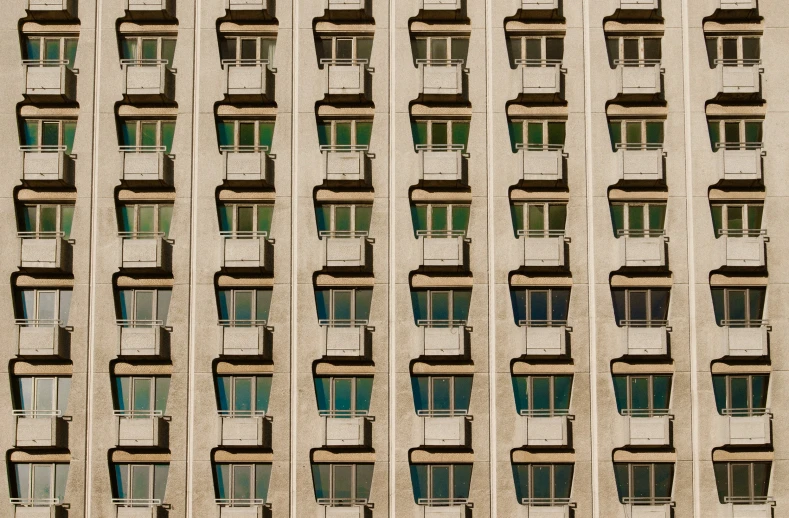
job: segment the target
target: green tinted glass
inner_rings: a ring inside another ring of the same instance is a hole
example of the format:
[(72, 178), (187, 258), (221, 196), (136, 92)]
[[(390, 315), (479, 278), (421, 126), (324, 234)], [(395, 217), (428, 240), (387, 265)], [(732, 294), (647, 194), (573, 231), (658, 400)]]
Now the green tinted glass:
[(172, 217), (173, 209), (173, 205), (163, 205), (159, 207), (159, 226), (158, 231), (164, 233), (164, 237), (167, 238), (169, 235)]
[(370, 228), (371, 219), (372, 213), (372, 205), (356, 205), (355, 210), (355, 230), (361, 232), (369, 232)]
[(162, 121), (161, 124), (161, 140), (160, 145), (164, 147), (167, 154), (171, 153), (174, 136), (175, 126), (175, 121)]
[(348, 206), (335, 206), (334, 229), (336, 231), (344, 231), (346, 232), (352, 230), (351, 216), (352, 208)]
[(155, 206), (139, 206), (138, 212), (137, 231), (140, 232), (150, 233), (155, 231), (155, 227), (154, 223), (155, 219)]
[(731, 206), (731, 205), (727, 207), (727, 225), (730, 230), (743, 230), (743, 206)]
[(66, 60), (68, 64), (67, 66), (69, 69), (73, 68), (75, 61), (77, 49), (77, 44), (78, 40), (75, 38), (66, 38), (64, 41), (64, 60)]
[(663, 129), (664, 127), (663, 122), (646, 122), (646, 131), (647, 143), (652, 144), (663, 144), (664, 140), (664, 136)]
[(431, 145), (448, 145), (448, 124), (446, 123), (433, 122), (431, 125)]
[(63, 144), (66, 148), (65, 150), (66, 154), (71, 154), (73, 149), (73, 145), (75, 136), (76, 126), (76, 121), (62, 121), (63, 135)]
[(622, 125), (620, 121), (610, 121), (609, 124), (609, 132), (613, 151), (617, 151), (617, 144), (622, 143), (622, 129), (621, 127)]
[(317, 124), (319, 146), (326, 146), (331, 145), (331, 122), (323, 121)]
[(543, 144), (543, 123), (527, 123), (527, 143), (530, 145), (536, 145), (538, 146)]
[(273, 205), (257, 205), (257, 232), (264, 232), (267, 234), (271, 234), (271, 228), (274, 209)]
[(268, 321), (272, 294), (272, 289), (258, 289), (255, 293), (256, 301), (255, 306), (256, 310), (255, 319), (261, 321)]
[(444, 206), (433, 206), (431, 213), (431, 230), (436, 231), (446, 231), (448, 228), (448, 207)]
[(714, 232), (715, 237), (718, 238), (720, 237), (720, 231), (723, 227), (723, 217), (722, 215), (723, 207), (719, 205), (712, 205), (711, 208), (711, 213), (713, 222)]
[(335, 145), (340, 146), (350, 146), (352, 143), (352, 124), (349, 122), (336, 122), (335, 125)]
[(470, 206), (464, 206), (452, 205), (452, 230), (459, 231), (467, 231), (468, 227), (470, 212)]
[(57, 219), (57, 207), (53, 206), (41, 206), (40, 213), (40, 231), (45, 232), (55, 232), (58, 230)]
[(26, 59), (31, 60), (41, 60), (40, 39), (36, 37), (29, 37), (25, 39), (25, 45)]
[(234, 122), (224, 121), (217, 123), (217, 132), (220, 146), (230, 146), (234, 145), (235, 141), (235, 126)]
[(61, 60), (60, 51), (60, 39), (50, 39), (48, 38), (44, 40), (45, 50), (45, 60)]
[(763, 139), (762, 138), (762, 122), (745, 122), (745, 141), (749, 143), (761, 143)]
[(517, 145), (523, 143), (523, 121), (514, 121), (510, 120), (508, 123), (509, 133), (512, 152), (517, 152)]
[(252, 147), (255, 145), (255, 122), (239, 122), (238, 125), (238, 142), (239, 146), (243, 146)]
[(412, 135), (415, 145), (423, 145), (427, 144), (428, 139), (427, 122), (411, 122)]
[(125, 38), (120, 41), (121, 49), (121, 58), (127, 60), (136, 59), (137, 42), (137, 38), (131, 38), (129, 39)]
[(140, 124), (141, 130), (141, 134), (140, 145), (147, 147), (153, 147), (158, 145), (157, 138), (157, 122), (143, 122)]
[(414, 229), (415, 235), (418, 231), (427, 229), (427, 206), (422, 205), (418, 206), (412, 205), (411, 208), (412, 221)]
[(23, 145), (30, 146), (35, 146), (39, 145), (39, 120), (25, 120), (22, 127), (23, 135)]
[(565, 141), (565, 122), (550, 122), (547, 124), (548, 128), (548, 143), (552, 145), (564, 145)]
[(372, 122), (360, 122), (356, 121), (356, 144), (360, 146), (369, 146), (371, 141)]
[(260, 122), (258, 130), (259, 135), (258, 140), (258, 144), (269, 149), (270, 150), (273, 144), (274, 124), (273, 122)]
[(551, 230), (564, 230), (566, 221), (567, 210), (567, 206), (563, 204), (559, 205), (549, 205), (549, 222), (548, 228)]
[(510, 204), (513, 227), (513, 230), (516, 237), (517, 237), (519, 231), (524, 229), (524, 205), (515, 203)]
[(644, 205), (628, 205), (629, 230), (644, 230)]
[(165, 59), (167, 68), (173, 67), (172, 66), (174, 58), (176, 39), (162, 39), (161, 59)]
[(22, 216), (22, 231), (27, 232), (33, 232), (37, 230), (37, 206), (27, 206), (23, 207), (21, 212)]
[(158, 39), (146, 39), (141, 39), (141, 59), (148, 60), (154, 60), (158, 59)]
[(42, 122), (42, 135), (41, 144), (44, 146), (58, 146), (60, 143), (60, 124), (56, 122)]
[(717, 151), (717, 144), (721, 141), (720, 130), (720, 121), (713, 121), (708, 123), (708, 130), (711, 144), (713, 151)]
[(763, 205), (748, 205), (748, 229), (753, 230), (761, 229), (762, 227)]
[(545, 207), (541, 204), (530, 204), (528, 207), (528, 230), (540, 231), (545, 229)]
[(470, 128), (470, 123), (466, 122), (454, 122), (452, 125), (452, 144), (458, 145), (462, 145), (464, 149), (467, 147), (468, 143)]
[(626, 136), (626, 142), (629, 144), (642, 144), (642, 127), (641, 122), (625, 122)]
[(654, 204), (650, 204), (648, 208), (649, 218), (649, 228), (653, 230), (663, 230), (664, 226), (666, 210), (666, 206), (661, 204), (659, 205)]

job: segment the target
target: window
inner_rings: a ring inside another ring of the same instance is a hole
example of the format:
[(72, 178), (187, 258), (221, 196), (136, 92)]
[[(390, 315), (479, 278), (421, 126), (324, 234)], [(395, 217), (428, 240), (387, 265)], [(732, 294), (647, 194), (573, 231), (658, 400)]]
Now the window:
[(766, 295), (766, 288), (742, 287), (740, 288), (712, 288), (711, 290), (716, 321), (719, 326), (742, 327), (759, 327), (765, 323), (762, 319)]
[(469, 45), (469, 38), (438, 35), (436, 36), (420, 37), (412, 39), (412, 47), (416, 64), (427, 64), (431, 66), (442, 65), (458, 64), (462, 65), (467, 60)]
[(69, 463), (12, 463), (14, 478), (11, 489), (12, 494), (11, 503), (18, 505), (32, 507), (58, 505), (63, 504), (64, 500), (69, 468)]
[(630, 463), (614, 463), (614, 470), (620, 501), (625, 504), (657, 505), (671, 503), (674, 469), (674, 463), (646, 463), (642, 464)]
[(315, 206), (316, 219), (319, 237), (363, 237), (369, 234), (372, 212), (372, 205), (354, 204), (321, 204)]
[(416, 326), (439, 327), (450, 327), (465, 326), (468, 319), (471, 295), (471, 290), (412, 290), (411, 295)]
[(467, 234), (470, 214), (470, 206), (466, 205), (446, 204), (429, 204), (425, 205), (411, 205), (411, 212), (412, 220), (416, 237), (421, 236), (433, 238), (441, 238), (463, 236)]
[(128, 36), (120, 39), (121, 55), (121, 64), (144, 65), (155, 65), (163, 63), (168, 69), (172, 67), (175, 51), (176, 39), (159, 36)]
[(664, 236), (665, 230), (666, 202), (618, 202), (611, 204), (610, 208), (615, 238), (625, 236), (635, 238)]
[(320, 325), (325, 325), (333, 327), (356, 327), (366, 325), (369, 319), (372, 296), (372, 288), (340, 288), (338, 289), (316, 289), (315, 294), (318, 317)]
[(312, 464), (312, 472), (315, 496), (317, 503), (323, 505), (342, 506), (365, 505), (369, 499), (374, 468), (374, 464)]
[(444, 506), (467, 503), (472, 469), (472, 464), (450, 464), (446, 465), (412, 464), (410, 468), (415, 501), (418, 505), (439, 506)]
[(345, 152), (362, 151), (367, 151), (370, 145), (372, 128), (373, 124), (372, 120), (319, 120), (317, 124), (318, 134), (318, 138), (321, 151)]
[(508, 124), (512, 151), (516, 152), (520, 150), (535, 151), (561, 151), (565, 143), (566, 124), (564, 121), (532, 120), (510, 120)]
[(266, 326), (268, 320), (272, 294), (272, 289), (219, 289), (217, 293), (219, 307), (220, 325), (234, 327)]
[(659, 327), (666, 326), (670, 289), (657, 289), (645, 288), (643, 289), (616, 289), (612, 290), (615, 317), (618, 326), (653, 327)]
[(762, 225), (763, 211), (763, 204), (750, 202), (746, 203), (728, 202), (723, 204), (715, 204), (711, 205), (711, 210), (715, 235), (716, 239), (724, 235), (731, 237), (735, 237), (756, 236), (765, 234), (766, 232)]
[(158, 236), (162, 236), (168, 238), (172, 219), (173, 205), (151, 204), (146, 204), (123, 204), (118, 207), (118, 213), (120, 233), (122, 237), (148, 239)]
[(620, 149), (635, 150), (656, 150), (663, 148), (664, 138), (664, 121), (648, 120), (635, 121), (631, 120), (609, 120), (609, 132), (612, 144), (612, 148), (615, 152)]
[(547, 288), (541, 289), (511, 288), (511, 294), (515, 323), (520, 326), (539, 327), (545, 327), (566, 326), (567, 318), (569, 307), (570, 289), (564, 288)]
[(74, 210), (74, 205), (56, 204), (37, 204), (33, 203), (21, 205), (19, 209), (19, 222), (20, 236), (25, 237), (43, 238), (61, 236), (68, 241), (71, 232)]
[(271, 464), (235, 464), (215, 464), (216, 496), (217, 504), (222, 506), (243, 507), (259, 506), (266, 503), (272, 468)]
[(265, 416), (268, 409), (272, 380), (271, 376), (216, 375), (216, 384), (219, 416), (238, 417)]
[(72, 154), (77, 121), (71, 120), (23, 119), (22, 124), (22, 149), (26, 151), (45, 152), (55, 152), (62, 151), (66, 154)]
[(533, 417), (550, 417), (560, 415), (567, 415), (569, 411), (572, 383), (572, 376), (560, 375), (532, 375), (530, 376), (512, 376), (512, 381), (516, 407), (518, 414)]
[(473, 376), (411, 376), (411, 382), (417, 416), (449, 417), (468, 414), (470, 402)]
[(335, 66), (340, 65), (366, 65), (369, 61), (371, 56), (373, 41), (373, 37), (339, 36), (320, 38), (320, 59), (319, 64), (322, 69), (327, 63)]
[(169, 468), (169, 464), (141, 464), (113, 464), (113, 471), (114, 475), (113, 486), (114, 497), (112, 502), (117, 505), (127, 507), (147, 507), (161, 505), (164, 498)]
[(150, 418), (156, 416), (161, 416), (165, 414), (170, 382), (170, 377), (142, 376), (114, 376), (114, 394), (116, 415), (134, 418)]
[(24, 376), (16, 378), (14, 409), (14, 415), (37, 417), (61, 416), (66, 415), (71, 384), (71, 377), (43, 376)]
[(618, 66), (638, 66), (642, 67), (659, 65), (661, 60), (661, 38), (631, 36), (625, 37), (610, 37), (606, 39), (607, 49), (611, 68), (615, 68)]
[(515, 202), (510, 205), (511, 213), (515, 235), (531, 238), (564, 237), (565, 229), (567, 214), (567, 203), (543, 202), (522, 202)]
[(769, 378), (768, 374), (743, 374), (741, 375), (713, 375), (712, 379), (717, 409), (720, 415), (743, 416), (752, 416), (763, 415), (766, 411)]
[(570, 503), (570, 497), (574, 467), (574, 464), (512, 464), (517, 499), (520, 504), (534, 506), (547, 506), (564, 505)]
[(411, 127), (416, 150), (445, 151), (461, 151), (465, 152), (468, 142), (470, 127), (470, 121), (448, 120), (443, 120), (428, 121), (422, 120), (420, 121), (412, 121)]
[(649, 417), (668, 414), (670, 402), (671, 382), (671, 375), (613, 375), (613, 381), (618, 411), (622, 415), (634, 417)]
[(28, 34), (23, 37), (24, 49), (23, 55), (26, 64), (31, 65), (39, 64), (44, 66), (65, 64), (69, 69), (73, 69), (77, 50), (78, 38), (75, 36), (40, 35)]
[(716, 36), (705, 38), (710, 68), (716, 68), (719, 64), (725, 66), (752, 66), (760, 64), (760, 38), (753, 36)]
[(561, 64), (563, 58), (564, 48), (564, 42), (562, 37), (540, 36), (517, 36), (513, 35), (507, 39), (510, 63), (511, 68), (515, 68), (519, 65), (530, 67), (551, 66)]
[(170, 155), (171, 152), (175, 128), (175, 121), (159, 120), (123, 120), (119, 123), (120, 131), (120, 141), (121, 151), (132, 152), (163, 152)]
[(34, 289), (20, 289), (17, 293), (18, 315), (17, 323), (24, 326), (33, 327), (48, 327), (53, 326), (68, 327), (69, 312), (72, 293), (72, 289), (36, 288)]
[(167, 318), (172, 291), (171, 289), (119, 289), (118, 294), (120, 318), (118, 324), (124, 327), (134, 327), (143, 328), (150, 327), (167, 326)]
[(267, 153), (271, 150), (275, 125), (273, 120), (217, 120), (217, 129), (220, 151), (225, 152), (263, 152)]
[(712, 150), (716, 152), (720, 149), (738, 149), (742, 150), (753, 149), (761, 149), (763, 145), (763, 121), (759, 120), (711, 120), (707, 122), (711, 142)]
[(368, 415), (370, 405), (373, 382), (373, 377), (315, 377), (314, 382), (319, 413), (322, 416), (346, 418)]
[(228, 238), (241, 239), (245, 238), (266, 237), (270, 236), (274, 208), (273, 204), (257, 204), (227, 203), (218, 205), (220, 235)]
[(220, 39), (220, 51), (222, 63), (231, 62), (242, 65), (255, 65), (259, 63), (266, 64), (273, 69), (276, 40), (272, 38), (253, 36), (226, 36)]
[(715, 462), (713, 464), (720, 503), (749, 504), (762, 504), (772, 500), (768, 495), (771, 467), (771, 463), (767, 462)]

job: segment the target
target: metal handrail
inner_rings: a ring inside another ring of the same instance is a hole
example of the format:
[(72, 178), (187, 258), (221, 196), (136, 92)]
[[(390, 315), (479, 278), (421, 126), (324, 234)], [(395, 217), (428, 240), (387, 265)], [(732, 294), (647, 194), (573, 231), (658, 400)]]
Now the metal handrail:
[(554, 408), (550, 409), (522, 409), (519, 411), (519, 415), (529, 417), (534, 417), (538, 418), (545, 417), (572, 417), (569, 413), (569, 409), (559, 409)]
[(122, 66), (156, 66), (169, 63), (167, 59), (155, 59), (129, 58), (127, 59), (121, 59), (120, 62)]
[(663, 149), (664, 143), (634, 143), (620, 142), (615, 145), (617, 150), (621, 149), (628, 150), (640, 150), (644, 151), (649, 150), (655, 150), (659, 151)]
[(551, 506), (565, 506), (570, 505), (573, 503), (570, 498), (530, 498), (526, 497), (521, 499), (521, 504), (540, 507)]
[(522, 327), (568, 327), (566, 319), (562, 320), (546, 319), (547, 320), (533, 319), (528, 319), (524, 320), (519, 320), (518, 325)]
[(244, 499), (234, 498), (219, 498), (215, 499), (215, 503), (220, 506), (233, 507), (242, 507), (265, 506), (266, 504), (265, 499), (255, 498)]
[(536, 238), (564, 237), (566, 231), (563, 229), (559, 230), (551, 229), (534, 230), (528, 229), (522, 229), (517, 231), (517, 235), (520, 236)]
[(564, 147), (564, 144), (551, 144), (531, 143), (525, 142), (527, 143), (516, 143), (515, 147), (517, 150), (532, 151), (563, 151)]
[(57, 506), (63, 503), (59, 498), (10, 498), (10, 504), (17, 506), (30, 507), (36, 507)]
[(366, 231), (348, 230), (325, 230), (323, 231), (319, 231), (319, 237), (351, 238), (366, 237), (370, 234)]
[(17, 236), (22, 239), (55, 239), (59, 237), (64, 237), (65, 233), (62, 231), (17, 231)]
[(322, 152), (365, 152), (369, 151), (369, 145), (343, 144), (334, 144), (332, 145), (321, 145), (318, 149)]
[(615, 59), (613, 61), (614, 65), (619, 66), (636, 66), (651, 67), (660, 66), (663, 60), (657, 59)]
[(32, 59), (22, 60), (22, 64), (29, 67), (34, 66), (43, 67), (66, 66), (69, 64), (69, 60), (53, 59), (42, 59), (38, 60)]
[(418, 59), (415, 61), (417, 65), (436, 66), (442, 66), (461, 65), (461, 66), (465, 63), (464, 59), (432, 59)]
[(339, 410), (336, 409), (332, 410), (319, 410), (319, 417), (340, 418), (365, 417), (369, 415), (369, 411), (365, 410)]
[(438, 409), (424, 409), (422, 410), (417, 410), (417, 416), (422, 417), (449, 417), (468, 416), (470, 412), (466, 409), (448, 409), (444, 410)]
[(162, 320), (154, 319), (148, 320), (126, 319), (116, 319), (116, 325), (127, 328), (144, 327), (148, 328), (151, 327), (164, 327), (164, 324)]
[(622, 497), (622, 504), (641, 505), (674, 505), (674, 500), (670, 497)]
[(269, 65), (270, 63), (268, 59), (221, 59), (221, 65), (236, 66), (246, 66), (265, 65)]
[(766, 235), (767, 231), (766, 229), (718, 229), (718, 235), (725, 235), (733, 237), (754, 237), (762, 235)]
[(621, 415), (626, 416), (639, 418), (642, 417), (651, 417), (668, 416), (670, 419), (672, 416), (670, 409), (633, 409), (623, 408), (621, 411)]
[(218, 319), (218, 325), (222, 327), (267, 327), (268, 324), (267, 320), (261, 319)]
[(115, 505), (125, 507), (151, 507), (163, 505), (161, 499), (123, 498), (113, 498), (111, 502)]
[(763, 142), (715, 142), (715, 149), (738, 150), (755, 150), (763, 148)]
[(330, 497), (326, 498), (317, 498), (315, 502), (319, 505), (340, 507), (361, 506), (365, 506), (369, 503), (367, 499), (357, 498), (341, 498)]
[(123, 239), (151, 239), (165, 236), (165, 232), (153, 231), (120, 231), (117, 235)]
[(58, 409), (40, 410), (24, 409), (19, 410), (12, 410), (12, 415), (19, 417), (62, 417), (62, 412)]
[(769, 504), (773, 506), (775, 505), (775, 501), (774, 497), (770, 496), (724, 496), (724, 503), (739, 504), (749, 504), (753, 505), (764, 504)]
[(151, 418), (158, 417), (162, 417), (163, 413), (162, 410), (136, 410), (132, 409), (130, 410), (113, 410), (113, 415), (118, 417), (129, 418), (137, 418), (146, 417)]
[(465, 147), (463, 144), (417, 144), (415, 147), (417, 151), (431, 151), (444, 152), (459, 151), (463, 151)]
[(665, 236), (665, 229), (617, 229), (617, 237), (623, 236), (638, 237), (658, 237)]
[(220, 231), (220, 236), (229, 239), (248, 239), (259, 238), (268, 239), (268, 231), (261, 231), (257, 230), (247, 231), (230, 230), (228, 231)]
[(420, 498), (416, 501), (418, 505), (433, 506), (439, 507), (454, 506), (465, 505), (469, 503), (469, 500), (466, 498)]
[(733, 417), (753, 417), (767, 415), (772, 415), (770, 408), (724, 408), (720, 411), (722, 415), (727, 415)]
[(269, 146), (253, 144), (254, 145), (236, 145), (233, 144), (229, 145), (220, 145), (220, 153), (227, 153), (231, 152), (238, 153), (249, 153), (256, 152), (269, 153), (270, 149)]
[(766, 319), (752, 319), (748, 320), (742, 319), (722, 319), (719, 324), (721, 326), (750, 328), (769, 327), (769, 321)]
[(462, 237), (465, 237), (467, 233), (465, 230), (417, 230), (416, 234), (417, 236), (433, 238)]
[(124, 145), (119, 147), (119, 152), (124, 153), (143, 153), (164, 152), (166, 151), (166, 147), (162, 145), (142, 146), (144, 145)]
[(546, 68), (550, 66), (556, 66), (561, 67), (562, 63), (562, 60), (550, 59), (528, 59), (515, 59), (514, 62), (516, 65), (520, 65), (527, 66), (536, 64), (542, 66), (544, 65)]
[(357, 319), (319, 319), (319, 326), (332, 327), (363, 327), (368, 325), (369, 320)]
[(367, 65), (370, 61), (366, 59), (354, 58), (322, 58), (319, 64), (326, 65), (344, 66), (361, 65)]
[(417, 326), (422, 327), (454, 328), (457, 327), (466, 327), (467, 323), (467, 320), (461, 320), (449, 319), (445, 320), (429, 319), (418, 319), (417, 322)]
[(67, 150), (67, 146), (63, 145), (23, 145), (19, 147), (20, 151), (25, 152), (63, 152)]
[(241, 418), (261, 418), (266, 417), (267, 413), (263, 410), (240, 410), (233, 409), (229, 410), (217, 410), (217, 412), (220, 417)]
[(17, 325), (27, 327), (56, 327), (64, 325), (61, 319), (26, 319), (15, 319), (14, 322)]
[(748, 67), (758, 65), (762, 63), (761, 59), (739, 59), (735, 58), (733, 59), (715, 59), (713, 63), (717, 65), (730, 66), (739, 66)]
[(634, 327), (655, 328), (668, 327), (668, 320), (660, 320), (656, 319), (652, 320), (641, 320), (625, 319), (619, 321), (619, 326), (628, 327)]

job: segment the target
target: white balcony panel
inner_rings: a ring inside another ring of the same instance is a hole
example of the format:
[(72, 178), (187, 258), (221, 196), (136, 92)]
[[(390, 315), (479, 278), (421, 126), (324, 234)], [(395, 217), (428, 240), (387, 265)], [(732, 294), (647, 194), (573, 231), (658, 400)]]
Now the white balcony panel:
[(325, 446), (361, 446), (365, 445), (365, 417), (350, 417), (346, 418), (340, 417), (325, 417)]
[(459, 10), (462, 5), (462, 0), (423, 0), (422, 5), (423, 10), (442, 11), (448, 11)]
[(651, 505), (639, 505), (627, 504), (628, 511), (630, 512), (625, 515), (631, 518), (671, 518), (671, 504)]
[(148, 447), (163, 446), (160, 442), (160, 426), (162, 426), (162, 417), (129, 418), (127, 417), (118, 417), (118, 446), (135, 446)]
[(463, 84), (462, 77), (463, 67), (462, 63), (450, 63), (446, 65), (426, 64), (420, 64), (422, 84), (422, 93), (428, 95), (461, 95), (463, 92)]
[(364, 510), (365, 508), (361, 506), (339, 507), (324, 506), (324, 518), (363, 518), (365, 515)]
[(729, 445), (769, 445), (771, 442), (771, 414), (764, 414), (755, 416), (728, 416), (729, 436)]
[(120, 356), (159, 356), (162, 352), (161, 345), (163, 341), (163, 335), (166, 331), (160, 326), (152, 327), (120, 327)]
[(62, 151), (47, 152), (31, 151), (25, 151), (23, 159), (23, 180), (27, 182), (65, 182), (69, 181), (68, 174), (68, 167), (71, 162), (71, 158)]
[(772, 506), (769, 504), (729, 504), (731, 514), (731, 518), (773, 518)]
[(127, 0), (127, 7), (129, 11), (164, 11), (169, 10), (171, 0)]
[(719, 66), (721, 79), (720, 86), (721, 93), (744, 93), (749, 94), (760, 92), (760, 85), (761, 69), (757, 66)]
[(641, 417), (628, 417), (629, 445), (634, 446), (666, 446), (670, 444), (670, 420), (668, 414), (663, 416)]
[(762, 178), (762, 149), (720, 149), (717, 154), (721, 155), (722, 164), (720, 169), (721, 173), (721, 179), (726, 180), (745, 180), (756, 181)]
[(58, 326), (25, 326), (23, 325), (18, 327), (18, 354), (21, 356), (65, 356), (68, 344), (68, 331), (62, 327)]
[(523, 418), (526, 426), (525, 441), (525, 446), (568, 446), (568, 416), (536, 417), (528, 416)]
[(366, 237), (331, 237), (327, 236), (323, 238), (325, 242), (326, 267), (362, 267), (367, 265), (366, 242)]
[(266, 328), (262, 326), (242, 327), (238, 327), (222, 326), (222, 354), (227, 355), (252, 356), (264, 355), (265, 347), (264, 349)]
[(164, 266), (163, 261), (163, 250), (166, 244), (167, 244), (162, 236), (148, 239), (132, 239), (126, 238), (122, 239), (122, 268), (160, 268)]
[(28, 0), (28, 5), (27, 10), (32, 11), (54, 12), (57, 11), (71, 11), (71, 0)]
[(726, 10), (731, 9), (755, 9), (757, 6), (757, 0), (720, 0), (720, 9)]
[(266, 10), (268, 6), (268, 0), (228, 0), (228, 9), (232, 11), (237, 10), (243, 11), (246, 10)]
[(221, 444), (224, 446), (262, 446), (264, 443), (264, 419), (262, 416), (258, 417), (235, 417), (221, 416)]
[(547, 95), (560, 93), (561, 87), (561, 65), (557, 63), (544, 66), (537, 66), (531, 67), (525, 66), (521, 67), (522, 73), (522, 93), (532, 95), (542, 94)]
[(65, 512), (61, 507), (52, 505), (53, 506), (41, 506), (35, 507), (15, 506), (14, 518), (55, 518), (63, 516)]
[(325, 175), (327, 180), (334, 181), (360, 181), (365, 180), (365, 175), (366, 151), (327, 151), (325, 154)]
[(630, 95), (636, 95), (640, 94), (653, 95), (661, 92), (661, 69), (659, 65), (654, 64), (643, 66), (620, 66), (620, 93)]
[(524, 244), (524, 260), (523, 265), (529, 267), (557, 267), (565, 265), (565, 239), (562, 237), (543, 237), (539, 238), (523, 238)]
[(462, 180), (462, 156), (460, 150), (440, 151), (422, 150), (423, 180), (428, 181), (458, 181)]
[(620, 9), (641, 10), (648, 10), (657, 9), (659, 6), (659, 0), (620, 0)]
[(147, 506), (135, 507), (121, 507), (117, 507), (117, 518), (160, 518), (162, 515), (162, 511), (161, 506), (153, 506), (145, 507)]
[(566, 340), (567, 326), (546, 327), (532, 326), (524, 326), (525, 342), (525, 351), (527, 356), (562, 356), (567, 353)]
[[(328, 95), (362, 95), (366, 94), (365, 87), (366, 64), (336, 64), (330, 63), (325, 65), (328, 70)], [(361, 2), (355, 2), (357, 6)], [(360, 9), (359, 6), (354, 9)]]
[(173, 83), (174, 79), (172, 70), (167, 69), (164, 63), (142, 65), (134, 64), (125, 65), (126, 73), (125, 94), (129, 96), (165, 96), (171, 99), (173, 92)]
[[(227, 94), (232, 96), (239, 95), (245, 95), (262, 96), (267, 94), (267, 67), (263, 64), (248, 64), (240, 65), (232, 63), (225, 63), (227, 70)], [(260, 0), (231, 0), (231, 10), (256, 10), (265, 9), (265, 3)]]
[(328, 0), (328, 10), (359, 10), (364, 9), (365, 5), (365, 0)]
[(563, 169), (564, 157), (561, 150), (523, 150), (523, 171), (522, 178), (526, 181), (561, 181), (563, 178)]
[(759, 357), (768, 355), (768, 327), (763, 325), (758, 327), (738, 327), (722, 326), (725, 354), (729, 356), (742, 357)]
[(457, 356), (465, 354), (466, 348), (466, 335), (464, 327), (423, 327), (423, 346), (424, 354), (430, 356)]
[(521, 10), (547, 10), (558, 9), (559, 0), (521, 0)]
[(467, 444), (466, 439), (466, 418), (462, 416), (449, 416), (445, 417), (424, 417), (424, 446), (463, 446)]
[(267, 155), (264, 151), (249, 152), (223, 151), (225, 159), (225, 180), (230, 181), (267, 181)]
[(644, 237), (622, 236), (621, 239), (624, 259), (623, 264), (629, 267), (660, 267), (665, 266), (666, 262), (665, 257), (665, 238), (661, 236), (659, 237)]
[(726, 251), (725, 263), (727, 266), (746, 267), (761, 267), (765, 265), (765, 236), (749, 236), (735, 237), (723, 235), (720, 239), (724, 240)]
[(423, 506), (423, 518), (465, 518), (467, 513), (466, 512), (467, 508), (464, 506), (454, 505), (456, 506)]
[(663, 149), (635, 150), (621, 149), (618, 151), (619, 157), (619, 164), (620, 178), (624, 180), (633, 181), (660, 181), (664, 179), (663, 158)]
[(161, 151), (156, 152), (125, 152), (122, 176), (122, 180), (129, 182), (139, 181), (140, 182), (150, 182), (172, 184), (172, 159)]
[(465, 238), (461, 236), (453, 237), (421, 237), (423, 252), (422, 266), (464, 266), (464, 250)]
[(23, 268), (33, 268), (60, 269), (66, 267), (66, 258), (65, 253), (70, 245), (66, 240), (61, 237), (47, 238), (30, 238), (26, 237), (21, 240), (21, 255), (20, 266)]
[(76, 89), (76, 78), (74, 72), (68, 69), (65, 64), (56, 65), (38, 66), (31, 64), (26, 67), (26, 94), (29, 96), (62, 97), (73, 99)]
[(55, 447), (60, 446), (58, 443), (59, 436), (65, 431), (65, 423), (62, 418), (51, 416), (32, 417), (22, 416), (16, 417), (16, 447)]
[(553, 506), (529, 506), (527, 509), (527, 513), (525, 518), (570, 518), (570, 505), (555, 505)]
[(652, 327), (625, 326), (621, 328), (626, 342), (626, 354), (631, 355), (667, 355), (667, 330), (666, 326)]
[(327, 356), (349, 356), (354, 357), (363, 356), (365, 352), (365, 341), (366, 327), (337, 327), (325, 326), (325, 350)]
[(266, 267), (265, 254), (265, 248), (266, 240), (258, 236), (243, 239), (223, 238), (223, 266), (226, 268), (262, 268)]
[(244, 507), (234, 507), (224, 506), (220, 507), (220, 518), (263, 518), (264, 515), (263, 510), (263, 506), (257, 505), (258, 506)]

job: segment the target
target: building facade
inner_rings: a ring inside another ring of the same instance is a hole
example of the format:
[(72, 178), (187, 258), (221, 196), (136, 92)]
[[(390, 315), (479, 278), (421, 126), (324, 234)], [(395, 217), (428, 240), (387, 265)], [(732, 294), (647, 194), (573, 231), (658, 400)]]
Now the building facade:
[(787, 386), (787, 277), (781, 266), (789, 241), (787, 184), (781, 179), (789, 151), (779, 135), (789, 120), (789, 13), (778, 0), (7, 0), (1, 24), (0, 146), (6, 167), (0, 182), (0, 227), (8, 252), (0, 256), (0, 331), (6, 337), (0, 372), (0, 433), (7, 484), (0, 484), (0, 515), (17, 517), (293, 517), (762, 518), (786, 515), (788, 454), (779, 432), (789, 421), (789, 407), (780, 395)]

